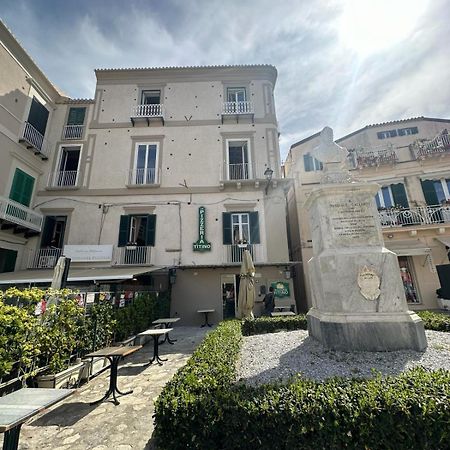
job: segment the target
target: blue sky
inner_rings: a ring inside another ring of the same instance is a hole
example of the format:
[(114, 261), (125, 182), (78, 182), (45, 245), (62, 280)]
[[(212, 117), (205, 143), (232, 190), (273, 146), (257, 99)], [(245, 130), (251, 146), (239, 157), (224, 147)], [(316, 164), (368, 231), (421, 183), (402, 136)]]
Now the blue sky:
[(320, 130), (326, 125), (334, 127), (336, 138), (368, 124), (423, 115), (450, 118), (450, 13), (447, 0), (279, 0), (157, 0), (79, 0), (75, 1), (37, 0), (0, 0), (0, 17), (49, 78), (71, 97), (93, 97), (95, 84), (94, 69), (110, 67), (143, 67), (266, 63), (276, 65), (279, 74), (275, 94), (279, 124), (281, 152), (284, 158), (291, 144)]

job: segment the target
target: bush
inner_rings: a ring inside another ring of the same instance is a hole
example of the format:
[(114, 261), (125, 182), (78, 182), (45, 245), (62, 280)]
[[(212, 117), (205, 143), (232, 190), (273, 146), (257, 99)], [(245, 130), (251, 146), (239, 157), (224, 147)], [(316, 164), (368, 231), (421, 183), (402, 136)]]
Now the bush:
[(447, 449), (450, 436), (450, 372), (442, 370), (432, 372), (418, 367), (396, 377), (377, 377), (371, 380), (345, 379), (334, 378), (323, 383), (297, 378), (288, 384), (274, 383), (255, 388), (235, 383), (236, 369), (242, 337), (239, 321), (227, 321), (220, 324), (217, 329), (208, 335), (187, 363), (164, 388), (155, 405), (155, 439), (159, 449), (317, 449), (328, 448), (381, 449), (391, 448), (404, 449)]
[(244, 319), (242, 326), (242, 334), (246, 336), (250, 335), (259, 334), (270, 333), (282, 330), (307, 330), (307, 324), (306, 315), (301, 314), (296, 316), (262, 317), (254, 319)]
[(425, 328), (430, 330), (446, 332), (450, 332), (450, 315), (441, 313), (437, 313), (428, 311), (419, 311), (417, 313), (423, 321)]

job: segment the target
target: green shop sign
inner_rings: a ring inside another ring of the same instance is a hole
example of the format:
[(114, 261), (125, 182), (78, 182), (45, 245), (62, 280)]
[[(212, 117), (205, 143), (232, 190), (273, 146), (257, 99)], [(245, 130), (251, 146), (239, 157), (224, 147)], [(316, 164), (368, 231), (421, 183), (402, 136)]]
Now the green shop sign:
[(201, 252), (206, 251), (210, 251), (211, 249), (211, 243), (207, 242), (205, 236), (206, 225), (205, 218), (205, 209), (202, 205), (202, 207), (199, 207), (199, 238), (193, 245), (193, 251), (197, 251)]
[(286, 297), (290, 296), (289, 282), (273, 282), (275, 283), (271, 283), (271, 287), (275, 288), (274, 289), (274, 296), (279, 298)]

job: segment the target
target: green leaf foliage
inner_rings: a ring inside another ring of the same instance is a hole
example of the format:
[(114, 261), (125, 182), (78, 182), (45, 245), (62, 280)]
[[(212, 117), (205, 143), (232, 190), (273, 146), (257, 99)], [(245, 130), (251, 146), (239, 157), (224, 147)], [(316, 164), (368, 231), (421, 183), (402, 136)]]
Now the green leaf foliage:
[(439, 313), (427, 311), (419, 311), (417, 313), (423, 321), (425, 328), (430, 330), (446, 332), (450, 332), (450, 314)]
[[(255, 388), (236, 383), (236, 370), (242, 338), (241, 323), (234, 320), (222, 322), (213, 332), (209, 333), (186, 364), (165, 387), (158, 399), (155, 408), (155, 437), (158, 448), (163, 449), (340, 449), (449, 449), (450, 435), (450, 372), (442, 370), (433, 371), (417, 368), (396, 376), (384, 377), (378, 376), (373, 379), (331, 379), (324, 382), (316, 382), (298, 377), (287, 383), (273, 383)], [(252, 333), (257, 322), (266, 324), (277, 319), (256, 319), (253, 324), (242, 323), (242, 327)]]
[(245, 336), (257, 334), (272, 333), (277, 331), (307, 330), (307, 324), (306, 315), (302, 314), (294, 316), (266, 317), (262, 317), (254, 319), (245, 319), (242, 324), (242, 334)]

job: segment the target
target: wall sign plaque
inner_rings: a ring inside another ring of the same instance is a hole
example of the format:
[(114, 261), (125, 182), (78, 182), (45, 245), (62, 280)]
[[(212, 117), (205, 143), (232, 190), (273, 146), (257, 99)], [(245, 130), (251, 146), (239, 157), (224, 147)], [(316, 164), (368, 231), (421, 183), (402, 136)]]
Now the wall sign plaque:
[(375, 300), (379, 297), (381, 292), (379, 288), (380, 286), (380, 279), (374, 270), (370, 269), (365, 265), (359, 272), (357, 281), (360, 291), (364, 298), (368, 300)]
[(197, 251), (201, 252), (206, 251), (211, 251), (211, 243), (207, 242), (205, 236), (206, 232), (205, 209), (202, 205), (199, 209), (199, 238), (193, 245), (193, 251)]

